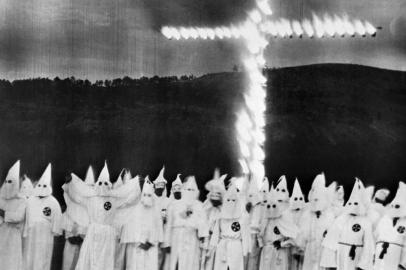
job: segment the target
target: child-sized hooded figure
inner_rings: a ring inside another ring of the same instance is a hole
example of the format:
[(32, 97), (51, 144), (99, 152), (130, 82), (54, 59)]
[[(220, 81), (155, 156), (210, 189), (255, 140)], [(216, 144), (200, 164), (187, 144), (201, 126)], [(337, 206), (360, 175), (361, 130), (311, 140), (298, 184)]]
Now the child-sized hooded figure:
[[(209, 237), (208, 241), (210, 242), (217, 222), (220, 217), (220, 215), (223, 203), (223, 198), (226, 191), (224, 182), (226, 175), (220, 176), (220, 173), (218, 169), (216, 169), (214, 174), (213, 179), (209, 180), (205, 185), (205, 189), (209, 192), (206, 200), (203, 205), (206, 216), (208, 223), (209, 233)], [(216, 247), (213, 247), (202, 257), (204, 261), (202, 265), (203, 269), (200, 269), (212, 270), (214, 266), (215, 251)]]
[(168, 209), (168, 220), (165, 235), (164, 247), (166, 247), (169, 252), (166, 257), (169, 258), (169, 270), (199, 270), (200, 266), (201, 252), (201, 243), (208, 238), (208, 229), (206, 215), (203, 209), (202, 203), (198, 200), (199, 192), (196, 182), (195, 177), (189, 176), (183, 185), (180, 199), (172, 201)]
[(249, 253), (250, 243), (250, 230), (248, 217), (249, 217), (240, 201), (235, 185), (231, 185), (225, 194), (222, 208), (220, 216), (216, 223), (210, 243), (211, 248), (217, 247), (215, 257), (214, 270), (244, 270), (244, 257)]
[(34, 189), (34, 195), (27, 200), (26, 221), (24, 230), (25, 244), (25, 261), (24, 265), (26, 270), (46, 270), (50, 269), (54, 243), (54, 236), (62, 234), (62, 232), (60, 224), (62, 215), (60, 206), (57, 200), (52, 196), (51, 175), (51, 164), (49, 164), (36, 185)]
[[(289, 208), (287, 211), (295, 225), (299, 228), (303, 225), (302, 218), (306, 208), (306, 204), (305, 199), (300, 186), (297, 178), (295, 181), (291, 197), (290, 198), (290, 203)], [(290, 270), (301, 270), (303, 263), (303, 250), (297, 246), (291, 246), (290, 249)]]
[(261, 249), (260, 262), (259, 270), (288, 270), (290, 261), (289, 256), (290, 243), (296, 238), (298, 230), (296, 225), (293, 222), (291, 218), (286, 215), (282, 215), (287, 203), (284, 201), (285, 195), (279, 193), (272, 187), (268, 197), (264, 215), (264, 219), (261, 223), (261, 227), (259, 236)]
[(23, 258), (22, 253), (22, 231), (25, 214), (26, 205), (25, 204), (25, 199), (19, 196), (20, 161), (17, 161), (9, 170), (5, 180), (2, 185), (0, 191), (0, 260), (1, 268), (12, 270), (22, 270), (22, 262)]
[(128, 223), (124, 225), (121, 237), (121, 243), (127, 243), (126, 262), (126, 270), (158, 270), (158, 245), (163, 242), (163, 225), (160, 210), (156, 206), (156, 197), (153, 185), (148, 179), (144, 184), (142, 189), (141, 200), (130, 214), (131, 214), (131, 219)]
[(395, 197), (388, 206), (387, 213), (379, 222), (375, 233), (376, 235), (375, 261), (374, 268), (376, 270), (391, 270), (406, 269), (406, 246), (405, 248), (406, 240), (406, 184), (402, 182), (399, 182), (399, 186)]
[(373, 269), (374, 241), (372, 229), (372, 223), (367, 214), (367, 210), (365, 204), (367, 194), (366, 193), (362, 183), (357, 179), (355, 182), (352, 192), (345, 206), (343, 214), (334, 221), (333, 225), (328, 231), (323, 243), (323, 251), (320, 265), (324, 267), (337, 268), (337, 270)]
[(317, 175), (313, 182), (311, 189), (308, 196), (309, 202), (309, 207), (303, 214), (300, 221), (300, 232), (297, 241), (298, 245), (304, 250), (303, 267), (302, 269), (311, 270), (321, 270), (320, 263), (322, 248), (322, 242), (331, 225), (333, 224), (335, 217), (330, 207), (332, 199), (335, 191), (335, 187), (327, 188), (325, 184), (325, 178), (324, 173)]

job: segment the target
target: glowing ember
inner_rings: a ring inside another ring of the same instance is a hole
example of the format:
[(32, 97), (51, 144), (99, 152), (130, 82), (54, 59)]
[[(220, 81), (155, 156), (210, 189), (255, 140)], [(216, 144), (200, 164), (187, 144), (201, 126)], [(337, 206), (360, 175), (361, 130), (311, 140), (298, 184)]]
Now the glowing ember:
[(246, 46), (248, 53), (243, 63), (248, 76), (247, 88), (244, 98), (245, 104), (237, 115), (236, 130), (240, 153), (239, 161), (243, 175), (249, 175), (251, 179), (257, 182), (259, 187), (262, 185), (265, 174), (264, 162), (265, 158), (264, 144), (266, 139), (264, 129), (266, 125), (265, 115), (266, 111), (266, 79), (262, 72), (265, 65), (264, 51), (269, 43), (267, 38), (271, 37), (278, 38), (283, 38), (296, 36), (301, 38), (305, 35), (309, 38), (316, 37), (320, 38), (327, 37), (331, 38), (349, 36), (375, 36), (377, 29), (368, 21), (363, 22), (357, 19), (350, 21), (347, 15), (341, 17), (336, 15), (332, 16), (326, 14), (321, 18), (313, 13), (312, 20), (305, 19), (301, 22), (296, 20), (292, 21), (285, 18), (273, 21), (266, 18), (273, 14), (267, 0), (256, 0), (257, 7), (248, 13), (248, 17), (245, 22), (238, 26), (232, 25), (213, 28), (188, 28), (182, 27), (178, 28), (165, 26), (160, 30), (167, 39), (212, 39), (242, 39)]

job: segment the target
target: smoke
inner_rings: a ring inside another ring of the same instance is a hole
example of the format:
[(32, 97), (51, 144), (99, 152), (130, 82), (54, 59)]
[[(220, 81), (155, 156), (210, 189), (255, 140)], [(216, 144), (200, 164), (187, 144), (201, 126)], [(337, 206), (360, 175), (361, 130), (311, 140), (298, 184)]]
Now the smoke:
[(392, 38), (397, 49), (403, 52), (404, 53), (406, 53), (406, 8), (403, 13), (392, 20), (389, 27)]

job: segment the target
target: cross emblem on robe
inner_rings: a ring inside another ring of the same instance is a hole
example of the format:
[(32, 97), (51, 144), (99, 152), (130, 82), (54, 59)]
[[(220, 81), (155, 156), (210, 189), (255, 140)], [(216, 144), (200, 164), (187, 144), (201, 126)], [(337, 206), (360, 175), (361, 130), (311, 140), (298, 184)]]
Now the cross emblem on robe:
[(201, 27), (174, 27), (166, 26), (161, 29), (162, 34), (167, 38), (176, 40), (185, 39), (238, 39), (245, 43), (246, 52), (243, 64), (248, 75), (247, 88), (244, 97), (245, 103), (238, 113), (236, 125), (236, 134), (240, 150), (239, 161), (243, 175), (248, 175), (250, 179), (256, 181), (261, 187), (265, 172), (264, 162), (265, 158), (264, 148), (266, 119), (265, 120), (267, 92), (266, 88), (267, 78), (262, 74), (266, 63), (264, 56), (264, 52), (269, 43), (269, 38), (290, 38), (294, 37), (323, 38), (366, 36), (375, 36), (378, 29), (369, 22), (356, 19), (351, 19), (346, 16), (325, 16), (321, 18), (315, 14), (309, 19), (291, 21), (284, 18), (277, 20), (271, 20), (272, 10), (267, 0), (256, 0), (256, 6), (249, 12), (246, 20), (239, 24), (228, 26), (221, 26), (213, 28)]

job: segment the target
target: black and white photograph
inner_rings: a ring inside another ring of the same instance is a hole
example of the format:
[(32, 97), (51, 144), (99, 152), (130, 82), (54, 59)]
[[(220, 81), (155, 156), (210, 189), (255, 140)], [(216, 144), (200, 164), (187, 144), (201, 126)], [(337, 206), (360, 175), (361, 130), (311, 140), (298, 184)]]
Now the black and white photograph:
[(406, 0), (0, 0), (0, 270), (406, 270)]

